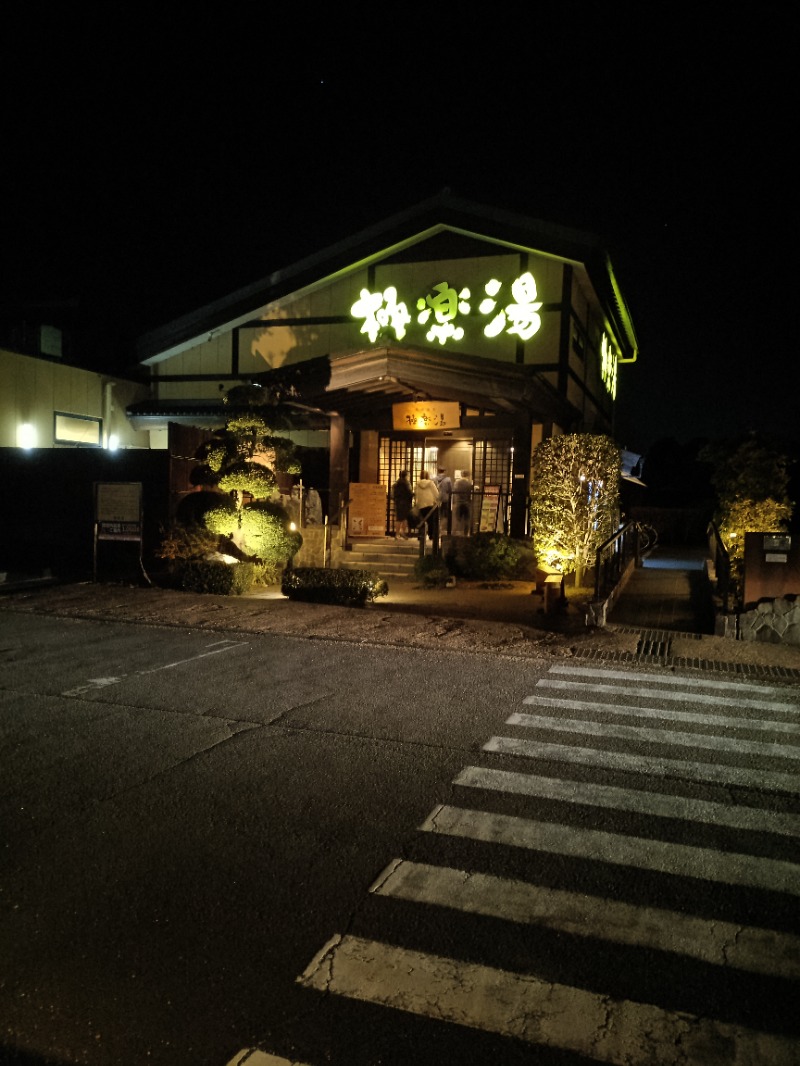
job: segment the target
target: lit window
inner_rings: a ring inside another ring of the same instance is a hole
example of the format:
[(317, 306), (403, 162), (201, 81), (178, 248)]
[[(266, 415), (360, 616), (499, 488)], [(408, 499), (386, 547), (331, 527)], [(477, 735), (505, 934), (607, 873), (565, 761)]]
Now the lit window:
[(57, 443), (69, 444), (86, 447), (101, 447), (102, 439), (102, 419), (55, 412), (54, 417), (54, 438)]

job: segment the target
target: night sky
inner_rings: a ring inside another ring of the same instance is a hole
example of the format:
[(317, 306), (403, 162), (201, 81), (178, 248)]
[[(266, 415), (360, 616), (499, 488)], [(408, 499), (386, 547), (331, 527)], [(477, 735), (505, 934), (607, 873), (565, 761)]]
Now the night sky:
[(617, 442), (642, 453), (657, 440), (731, 437), (749, 429), (800, 433), (800, 374), (792, 328), (798, 296), (796, 180), (797, 34), (789, 7), (767, 3), (742, 22), (727, 8), (705, 13), (686, 5), (563, 3), (525, 12), (429, 7), (354, 7), (352, 15), (318, 17), (303, 7), (276, 18), (269, 13), (185, 15), (164, 10), (153, 23), (141, 7), (117, 8), (113, 25), (70, 10), (17, 16), (13, 49), (6, 48), (2, 130), (3, 308), (54, 302), (72, 307), (81, 342), (71, 361), (109, 370), (130, 366), (136, 336), (448, 188), (457, 196), (597, 234), (608, 248), (640, 341), (639, 363), (620, 368)]

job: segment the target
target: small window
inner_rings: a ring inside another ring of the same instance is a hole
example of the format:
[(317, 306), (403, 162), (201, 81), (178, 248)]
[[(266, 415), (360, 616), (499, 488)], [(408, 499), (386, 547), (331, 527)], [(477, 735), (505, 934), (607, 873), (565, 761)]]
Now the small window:
[(54, 439), (56, 443), (68, 444), (86, 447), (102, 447), (102, 420), (97, 418), (54, 412)]

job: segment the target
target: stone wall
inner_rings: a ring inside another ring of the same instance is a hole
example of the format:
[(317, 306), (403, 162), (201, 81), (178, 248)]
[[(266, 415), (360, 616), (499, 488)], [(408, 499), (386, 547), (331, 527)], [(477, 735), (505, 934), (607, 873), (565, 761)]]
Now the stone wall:
[(800, 645), (800, 596), (793, 595), (762, 601), (750, 610), (739, 613), (739, 640)]
[(330, 549), (329, 526), (305, 526), (301, 531), (303, 539), (302, 547), (292, 561), (293, 567), (324, 567), (326, 563), (330, 564)]

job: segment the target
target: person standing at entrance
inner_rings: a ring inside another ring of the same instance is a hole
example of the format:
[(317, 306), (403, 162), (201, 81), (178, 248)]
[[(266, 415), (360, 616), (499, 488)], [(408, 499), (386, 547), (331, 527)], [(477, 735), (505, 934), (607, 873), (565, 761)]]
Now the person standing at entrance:
[(423, 470), (414, 488), (414, 498), (416, 505), (420, 512), (420, 540), (424, 537), (423, 529), (427, 528), (428, 538), (432, 540), (434, 545), (438, 545), (438, 516), (440, 496), (439, 490), (435, 482), (431, 479), (427, 470)]
[(435, 480), (440, 493), (440, 516), (445, 525), (445, 532), (449, 531), (449, 521), (453, 483), (450, 477), (444, 468), (439, 467)]
[(409, 531), (408, 520), (413, 498), (413, 490), (408, 478), (407, 470), (401, 470), (398, 479), (392, 487), (392, 494), (395, 510), (395, 536), (407, 540)]
[(454, 532), (464, 535), (469, 534), (471, 527), (472, 493), (473, 489), (472, 482), (466, 471), (460, 471), (457, 475), (452, 495), (453, 523)]

